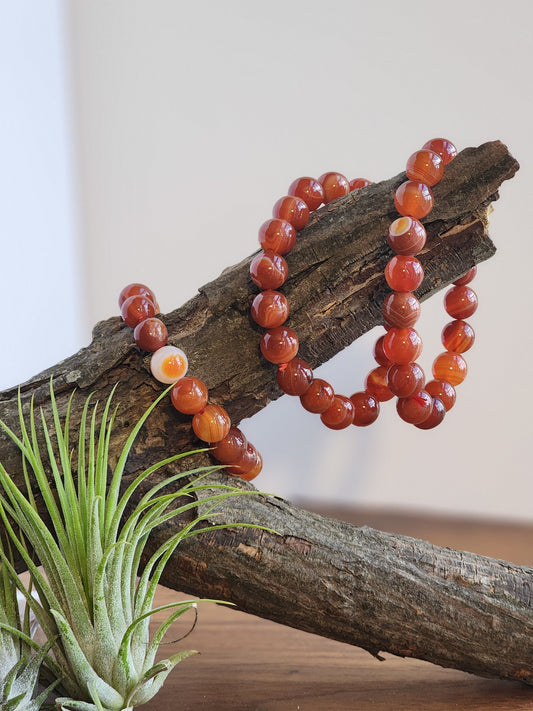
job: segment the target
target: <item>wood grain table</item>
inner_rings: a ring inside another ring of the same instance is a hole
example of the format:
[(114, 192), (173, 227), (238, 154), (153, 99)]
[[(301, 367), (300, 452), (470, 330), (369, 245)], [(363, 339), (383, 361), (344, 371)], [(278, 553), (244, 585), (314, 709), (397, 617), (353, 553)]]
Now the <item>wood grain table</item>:
[[(438, 711), (493, 709), (499, 711), (533, 709), (533, 688), (518, 683), (480, 678), (461, 672), (441, 668), (425, 662), (383, 654), (384, 661), (380, 662), (363, 650), (292, 629), (221, 606), (206, 604), (200, 606), (198, 625), (190, 636), (177, 643), (169, 643), (161, 648), (164, 658), (183, 649), (198, 649), (200, 654), (184, 661), (173, 671), (163, 689), (150, 703), (142, 707), (144, 711), (290, 711), (321, 711), (354, 710), (404, 711), (409, 710)], [(382, 530), (422, 538), (438, 545), (467, 550), (524, 565), (533, 565), (533, 525), (442, 518), (364, 511), (320, 510), (324, 513)], [(177, 599), (176, 592), (161, 587), (155, 603), (162, 604)], [(183, 620), (170, 631), (169, 639), (177, 638), (185, 632), (189, 623)]]

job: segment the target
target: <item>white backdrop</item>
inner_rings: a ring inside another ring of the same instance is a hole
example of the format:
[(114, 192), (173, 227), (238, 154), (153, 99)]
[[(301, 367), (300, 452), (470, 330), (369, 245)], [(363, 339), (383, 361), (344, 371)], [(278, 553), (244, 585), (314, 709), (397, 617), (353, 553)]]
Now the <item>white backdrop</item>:
[[(69, 70), (73, 78), (73, 111), (83, 266), (78, 282), (87, 308), (84, 339), (95, 321), (117, 313), (116, 295), (127, 282), (143, 281), (155, 289), (164, 312), (179, 306), (224, 268), (255, 251), (257, 230), (294, 177), (334, 170), (379, 181), (403, 170), (406, 158), (429, 138), (445, 134), (461, 148), (497, 138), (506, 142), (523, 167), (516, 178), (503, 186), (490, 226), (498, 254), (481, 266), (475, 285), (481, 306), (471, 321), (478, 340), (468, 355), (469, 376), (458, 389), (458, 403), (438, 430), (423, 433), (399, 421), (391, 405), (371, 429), (331, 432), (286, 396), (242, 427), (264, 455), (265, 467), (258, 485), (283, 496), (377, 506), (532, 519), (533, 482), (530, 461), (532, 379), (531, 375), (531, 240), (526, 211), (533, 188), (531, 126), (532, 16), (528, 1), (413, 3), (340, 1), (328, 6), (315, 0), (259, 3), (241, 0), (190, 3), (167, 0), (80, 0), (68, 3)], [(320, 371), (340, 392), (357, 391), (371, 365), (372, 333), (334, 359)], [(432, 356), (440, 350), (439, 332), (446, 320), (439, 297), (424, 304), (422, 331), (428, 356), (421, 361), (429, 372)]]

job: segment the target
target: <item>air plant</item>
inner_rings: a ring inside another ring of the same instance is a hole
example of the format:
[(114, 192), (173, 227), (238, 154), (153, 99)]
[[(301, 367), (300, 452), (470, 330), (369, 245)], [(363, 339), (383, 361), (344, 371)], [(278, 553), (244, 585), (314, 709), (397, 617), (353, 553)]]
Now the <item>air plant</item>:
[[(0, 516), (12, 542), (29, 569), (39, 601), (19, 585), (52, 648), (53, 668), (65, 695), (55, 700), (58, 709), (77, 711), (123, 711), (147, 702), (156, 694), (174, 666), (195, 652), (188, 649), (156, 663), (155, 655), (170, 625), (197, 603), (191, 599), (153, 608), (154, 595), (165, 565), (180, 542), (189, 537), (221, 526), (203, 527), (198, 516), (161, 544), (141, 570), (141, 559), (149, 534), (159, 525), (196, 507), (196, 494), (205, 489), (206, 515), (227, 497), (247, 493), (228, 485), (203, 484), (202, 478), (215, 467), (203, 467), (175, 474), (156, 484), (133, 505), (132, 496), (156, 470), (188, 455), (176, 454), (147, 468), (121, 493), (121, 482), (129, 451), (146, 418), (165, 394), (159, 397), (134, 426), (110, 474), (109, 445), (116, 410), (111, 412), (112, 393), (105, 405), (98, 429), (96, 422), (97, 406), (85, 401), (78, 433), (77, 452), (73, 453), (69, 443), (71, 396), (62, 426), (51, 383), (50, 388), (55, 446), (49, 433), (45, 416), (41, 411), (45, 456), (41, 453), (33, 401), (26, 424), (19, 394), (20, 437), (1, 421), (0, 426), (22, 452), (26, 491), (20, 491), (0, 463)], [(46, 524), (38, 512), (31, 486), (35, 486), (45, 504), (50, 523)], [(151, 636), (149, 626), (152, 614), (168, 609), (168, 617)], [(2, 562), (11, 576), (17, 575), (5, 554)], [(26, 549), (33, 549), (42, 568), (41, 572)], [(50, 484), (43, 459), (51, 470)]]

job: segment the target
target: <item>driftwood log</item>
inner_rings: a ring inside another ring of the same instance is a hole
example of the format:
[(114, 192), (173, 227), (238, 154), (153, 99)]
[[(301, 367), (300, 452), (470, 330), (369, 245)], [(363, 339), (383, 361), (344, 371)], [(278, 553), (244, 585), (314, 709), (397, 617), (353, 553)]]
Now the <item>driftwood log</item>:
[[(426, 542), (324, 518), (275, 497), (257, 495), (228, 501), (213, 519), (216, 523), (252, 522), (277, 532), (233, 527), (195, 537), (178, 549), (164, 575), (164, 584), (184, 592), (232, 601), (244, 611), (367, 649), (377, 657), (381, 651), (418, 658), (481, 675), (514, 679), (533, 684), (533, 570), (472, 554), (436, 547)], [(402, 174), (352, 193), (317, 211), (289, 257), (291, 276), (284, 288), (291, 304), (291, 325), (301, 337), (300, 354), (315, 368), (380, 321), (382, 300), (387, 291), (382, 274), (389, 255), (384, 238), (389, 222), (394, 219), (393, 192), (406, 176)], [(260, 334), (247, 315), (254, 291), (248, 276), (249, 257), (200, 290), (192, 300), (164, 317), (172, 343), (180, 345), (189, 354), (191, 371), (208, 383), (211, 401), (225, 405), (234, 423), (252, 415), (281, 394), (275, 383), (275, 367), (263, 362), (258, 349)], [(427, 297), (496, 251), (487, 234), (488, 214), (501, 182), (513, 176), (519, 166), (499, 141), (464, 150), (448, 167), (444, 178), (434, 190), (436, 206), (425, 223), (429, 241), (421, 257), (426, 275), (420, 298)], [(50, 375), (62, 410), (70, 394), (77, 387), (72, 416), (74, 427), (80, 415), (79, 403), (93, 390), (103, 400), (116, 382), (119, 407), (112, 450), (119, 450), (130, 427), (161, 390), (148, 371), (148, 359), (134, 346), (131, 330), (117, 316), (96, 325), (91, 345), (20, 386), (24, 404), (32, 397), (46, 410)], [(189, 422), (164, 401), (145, 425), (129, 463), (128, 476), (174, 451), (196, 447)], [(0, 459), (16, 481), (23, 483), (19, 455), (3, 436), (0, 440)], [(0, 418), (17, 429), (16, 388), (0, 393)], [(149, 543), (150, 550), (182, 522), (176, 521)], [(219, 471), (210, 476), (213, 483), (226, 479)]]

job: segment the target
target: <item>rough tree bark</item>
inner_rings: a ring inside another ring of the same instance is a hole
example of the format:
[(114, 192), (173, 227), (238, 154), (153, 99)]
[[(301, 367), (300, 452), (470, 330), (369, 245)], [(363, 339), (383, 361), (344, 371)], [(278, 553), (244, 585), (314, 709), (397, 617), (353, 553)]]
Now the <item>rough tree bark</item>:
[[(376, 655), (382, 650), (488, 676), (517, 679), (533, 685), (533, 570), (467, 553), (436, 547), (421, 541), (324, 518), (272, 496), (252, 496), (230, 501), (220, 508), (215, 522), (250, 522), (269, 527), (277, 533), (235, 527), (198, 536), (177, 550), (162, 582), (185, 592), (230, 600), (242, 610), (361, 647)], [(316, 368), (380, 321), (380, 307), (386, 288), (382, 274), (389, 254), (383, 238), (394, 216), (393, 192), (406, 176), (402, 174), (348, 195), (316, 212), (289, 257), (291, 276), (284, 288), (291, 304), (291, 324), (301, 338), (300, 354)], [(234, 423), (255, 413), (280, 394), (275, 383), (275, 369), (260, 358), (258, 346), (260, 334), (247, 315), (253, 293), (248, 274), (249, 257), (200, 290), (191, 301), (164, 317), (172, 343), (180, 345), (189, 355), (190, 371), (208, 383), (211, 401), (226, 405)], [(435, 207), (426, 222), (429, 241), (421, 257), (427, 275), (420, 296), (425, 298), (495, 252), (487, 233), (488, 214), (501, 182), (513, 176), (519, 166), (499, 141), (464, 150), (448, 167), (444, 178), (435, 189)], [(134, 346), (131, 331), (116, 317), (96, 325), (91, 345), (20, 386), (24, 405), (32, 397), (47, 410), (49, 379), (51, 375), (61, 410), (74, 387), (78, 388), (71, 421), (75, 427), (80, 415), (79, 404), (91, 390), (104, 399), (116, 382), (119, 408), (112, 451), (120, 449), (130, 426), (159, 393), (159, 386), (149, 374), (148, 361)], [(142, 432), (129, 463), (128, 476), (172, 451), (195, 446), (188, 418), (180, 417), (167, 402), (158, 407)], [(3, 436), (0, 440), (0, 459), (17, 482), (23, 483), (18, 454)], [(16, 429), (16, 387), (0, 394), (0, 417)], [(182, 521), (158, 531), (149, 545), (150, 551)], [(226, 479), (222, 473), (210, 475), (214, 483)]]

